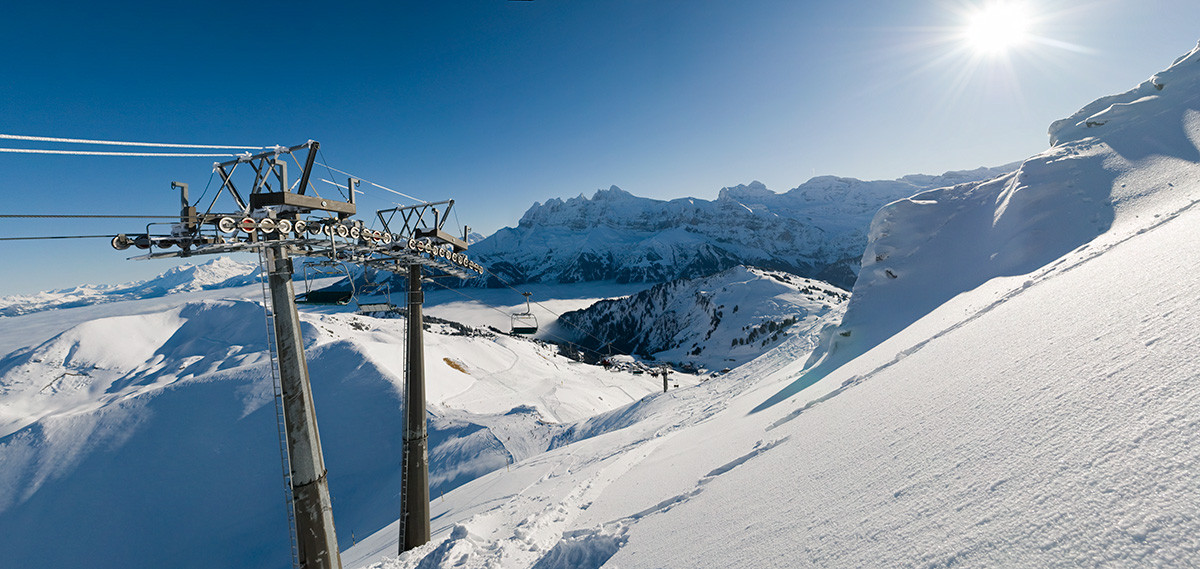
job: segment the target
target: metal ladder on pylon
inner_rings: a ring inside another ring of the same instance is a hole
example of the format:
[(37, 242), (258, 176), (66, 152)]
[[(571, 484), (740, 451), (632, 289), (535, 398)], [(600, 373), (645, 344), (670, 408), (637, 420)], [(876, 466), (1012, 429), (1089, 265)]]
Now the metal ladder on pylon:
[[(404, 349), (403, 366), (405, 377), (405, 387), (402, 391), (401, 415), (403, 419), (401, 485), (400, 493), (401, 501), (401, 513), (399, 521), (399, 552), (405, 551), (406, 539), (407, 520), (409, 513), (406, 507), (409, 481), (408, 471), (410, 462), (409, 457), (408, 407), (410, 399), (408, 375), (409, 367), (408, 350)], [(406, 310), (404, 324), (401, 330), (401, 345), (407, 345), (408, 319), (410, 315)]]
[(277, 338), (275, 328), (275, 315), (268, 282), (270, 272), (266, 248), (262, 246), (258, 251), (261, 271), (260, 276), (262, 286), (264, 311), (266, 322), (268, 351), (272, 381), (276, 422), (280, 452), (284, 485), (285, 508), (289, 530), (291, 559), (293, 569), (300, 569), (300, 564), (292, 482), (292, 477), (287, 437), (286, 419), (279, 366)]

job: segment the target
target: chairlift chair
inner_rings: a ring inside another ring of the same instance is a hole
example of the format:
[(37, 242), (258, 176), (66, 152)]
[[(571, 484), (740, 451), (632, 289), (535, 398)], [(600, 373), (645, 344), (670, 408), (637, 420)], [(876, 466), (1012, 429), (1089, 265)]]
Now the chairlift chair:
[[(356, 297), (358, 298), (358, 310), (360, 314), (366, 314), (382, 312), (395, 312), (398, 308), (391, 303), (390, 290), (390, 285), (387, 281), (381, 282), (371, 282), (367, 279), (362, 286), (358, 288)], [(380, 293), (381, 291), (384, 297), (383, 302), (373, 302), (365, 303), (361, 301), (362, 297), (367, 296), (374, 296)]]
[[(355, 295), (353, 280), (349, 271), (344, 264), (330, 260), (304, 264), (305, 293), (297, 297), (296, 302), (301, 304), (322, 305), (347, 305)], [(330, 287), (323, 289), (313, 289), (313, 283), (314, 279), (327, 276), (345, 276), (350, 286), (349, 290)]]
[(522, 294), (526, 297), (527, 309), (525, 312), (519, 312), (511, 315), (511, 330), (513, 334), (524, 335), (535, 334), (538, 330), (538, 323), (536, 318), (531, 311), (530, 298), (531, 292), (523, 292)]

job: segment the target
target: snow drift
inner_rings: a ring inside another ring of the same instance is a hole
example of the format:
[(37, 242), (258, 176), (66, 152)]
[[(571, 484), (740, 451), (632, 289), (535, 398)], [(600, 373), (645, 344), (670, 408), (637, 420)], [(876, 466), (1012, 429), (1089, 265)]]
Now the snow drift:
[(1192, 198), (1187, 188), (1196, 172), (1200, 126), (1200, 52), (1193, 51), (1128, 93), (1101, 99), (1051, 127), (1052, 148), (1023, 162), (1015, 172), (990, 180), (924, 192), (887, 205), (873, 219), (860, 273), (842, 325), (827, 332), (823, 349), (813, 354), (813, 362), (821, 361), (814, 378), (853, 359), (959, 294), (976, 288), (994, 277), (1028, 274), (1099, 238), (1106, 243), (1143, 229), (1146, 216), (1160, 215), (1190, 205)]

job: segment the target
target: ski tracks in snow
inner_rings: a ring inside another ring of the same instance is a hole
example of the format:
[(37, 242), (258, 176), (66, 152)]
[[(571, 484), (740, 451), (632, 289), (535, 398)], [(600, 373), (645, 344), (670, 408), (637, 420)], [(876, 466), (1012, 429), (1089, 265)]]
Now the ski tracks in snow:
[[(624, 529), (619, 522), (594, 530), (567, 532), (573, 523), (611, 484), (648, 456), (672, 435), (667, 435), (643, 439), (626, 452), (587, 457), (578, 456), (569, 446), (555, 456), (542, 459), (559, 461), (549, 471), (504, 502), (461, 523), (454, 525), (449, 536), (435, 547), (431, 544), (372, 567), (378, 569), (457, 567), (468, 569), (485, 569), (498, 567), (529, 566), (545, 569), (600, 567), (624, 542)], [(520, 519), (514, 526), (506, 526), (505, 520)], [(586, 474), (579, 470), (595, 471)]]
[[(707, 484), (788, 440), (784, 438), (759, 442), (751, 451), (708, 472), (688, 491), (671, 497), (643, 510), (591, 528), (569, 530), (575, 520), (615, 481), (651, 455), (661, 445), (673, 436), (674, 432), (640, 441), (626, 452), (584, 459), (566, 453), (559, 465), (502, 504), (453, 527), (449, 536), (430, 550), (427, 546), (398, 559), (371, 566), (376, 569), (463, 567), (469, 569), (527, 566), (537, 569), (598, 569), (626, 544), (630, 527), (643, 518), (668, 511), (689, 501), (703, 492)], [(535, 496), (528, 491), (552, 483), (557, 478), (583, 481), (571, 487), (559, 498), (548, 497), (544, 490)], [(507, 519), (521, 519), (509, 532), (500, 524)], [(596, 469), (593, 475), (580, 475), (578, 469)], [(532, 512), (521, 517), (522, 509)]]

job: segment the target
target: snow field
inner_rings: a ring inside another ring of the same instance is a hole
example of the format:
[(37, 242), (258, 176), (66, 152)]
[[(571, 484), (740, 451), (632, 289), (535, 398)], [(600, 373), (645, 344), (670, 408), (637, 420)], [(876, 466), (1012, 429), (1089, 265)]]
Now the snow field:
[[(0, 449), (0, 546), (15, 566), (70, 565), (86, 557), (103, 566), (141, 565), (282, 567), (286, 560), (286, 531), (265, 341), (260, 285), (192, 292), (32, 313), (7, 319), (0, 342), (13, 350), (0, 361), (0, 415), (6, 426)], [(618, 407), (662, 389), (656, 379), (579, 364), (536, 341), (504, 336), (458, 336), (453, 327), (432, 323), (426, 337), (427, 382), (430, 387), (430, 453), (434, 495), (551, 447), (566, 423)], [(404, 320), (355, 315), (350, 307), (302, 307), (302, 326), (341, 543), (346, 547), (396, 519), (398, 503)], [(175, 546), (200, 533), (219, 551), (202, 559), (180, 554)], [(75, 535), (71, 547), (45, 548), (45, 536), (64, 532)], [(454, 309), (464, 316), (491, 312), (490, 307), (463, 304)], [(95, 528), (90, 511), (115, 512), (111, 522)], [(567, 296), (546, 301), (563, 306), (588, 302)], [(126, 547), (108, 546), (128, 535), (143, 536)], [(588, 295), (606, 287), (588, 286)]]
[(1003, 279), (955, 299), (802, 394), (757, 412), (753, 409), (797, 374), (792, 359), (772, 353), (723, 379), (634, 405), (654, 408), (610, 427), (622, 427), (491, 474), (446, 495), (434, 543), (390, 561), (347, 551), (347, 566), (576, 567), (881, 566), (1181, 566), (1200, 556), (1194, 468), (1200, 461), (1200, 362), (1193, 332), (1200, 323), (1190, 270), (1200, 258), (1187, 239), (1200, 214), (1190, 210), (1124, 240), (1026, 278)]

